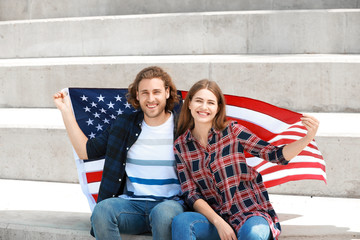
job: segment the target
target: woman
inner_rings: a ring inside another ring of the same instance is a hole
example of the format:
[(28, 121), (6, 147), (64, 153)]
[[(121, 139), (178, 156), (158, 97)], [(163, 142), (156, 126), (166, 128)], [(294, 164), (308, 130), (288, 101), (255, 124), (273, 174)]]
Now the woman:
[(319, 123), (315, 118), (304, 115), (301, 119), (308, 131), (306, 136), (294, 142), (283, 147), (277, 147), (260, 139), (243, 126), (234, 122), (227, 122), (226, 117), (224, 96), (216, 83), (208, 80), (201, 80), (193, 85), (186, 97), (180, 114), (178, 126), (178, 137), (174, 145), (178, 174), (183, 192), (188, 205), (193, 208), (196, 212), (186, 212), (175, 217), (172, 224), (172, 230), (173, 240), (196, 239), (219, 239), (223, 240), (248, 239), (277, 239), (281, 230), (278, 218), (269, 200), (268, 195), (260, 174), (246, 164), (244, 151), (248, 152), (263, 159), (274, 163), (285, 164), (303, 150), (315, 136)]

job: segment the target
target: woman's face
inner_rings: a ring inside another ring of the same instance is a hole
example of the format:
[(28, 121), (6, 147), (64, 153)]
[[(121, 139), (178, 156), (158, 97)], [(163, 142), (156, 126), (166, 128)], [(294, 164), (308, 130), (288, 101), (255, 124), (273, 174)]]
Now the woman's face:
[(195, 124), (206, 123), (212, 124), (212, 122), (216, 115), (218, 111), (218, 101), (216, 97), (212, 92), (207, 89), (201, 89), (195, 94), (190, 102), (189, 107), (189, 108), (194, 119)]

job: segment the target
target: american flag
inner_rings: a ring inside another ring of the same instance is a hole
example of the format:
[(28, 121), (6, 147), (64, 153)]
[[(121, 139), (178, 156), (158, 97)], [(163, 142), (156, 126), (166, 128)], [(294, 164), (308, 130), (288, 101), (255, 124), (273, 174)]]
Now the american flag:
[[(279, 146), (290, 143), (299, 139), (306, 135), (306, 128), (302, 125), (300, 120), (301, 114), (254, 99), (229, 95), (225, 95), (227, 105), (226, 108), (228, 119), (235, 120), (249, 129), (261, 138), (275, 145)], [(71, 100), (74, 113), (79, 126), (88, 138), (94, 138), (108, 127), (116, 118), (119, 115), (136, 111), (126, 100), (127, 89), (85, 88), (67, 88)], [(288, 165), (283, 166), (274, 164), (264, 161), (249, 154), (246, 155), (247, 163), (261, 173), (266, 187), (271, 187), (291, 181), (308, 179), (315, 180), (322, 180), (326, 183), (325, 162), (315, 142), (313, 140), (299, 155), (290, 161)], [(74, 150), (79, 180), (83, 192), (87, 198), (91, 209), (95, 206), (104, 164), (104, 159), (88, 160), (79, 159)], [(179, 95), (185, 98), (187, 91), (180, 91)]]

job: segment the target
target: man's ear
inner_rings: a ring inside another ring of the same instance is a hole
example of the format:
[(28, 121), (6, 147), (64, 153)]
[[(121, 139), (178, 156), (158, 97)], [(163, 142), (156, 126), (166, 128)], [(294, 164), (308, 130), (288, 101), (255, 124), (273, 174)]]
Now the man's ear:
[(137, 90), (136, 93), (136, 98), (139, 102), (139, 94)]
[(170, 89), (169, 88), (170, 87), (166, 88), (166, 99), (169, 99), (170, 95)]

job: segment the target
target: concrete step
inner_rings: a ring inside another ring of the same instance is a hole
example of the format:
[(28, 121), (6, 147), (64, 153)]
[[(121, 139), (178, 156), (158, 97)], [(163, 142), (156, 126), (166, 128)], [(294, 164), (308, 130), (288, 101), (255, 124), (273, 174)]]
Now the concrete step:
[(243, 11), (174, 14), (157, 14), (99, 17), (72, 18), (45, 20), (7, 21), (0, 23), (0, 58), (27, 58), (50, 57), (89, 56), (144, 55), (214, 54), (280, 54), (329, 53), (350, 54), (360, 53), (360, 9), (339, 9), (337, 10), (300, 10), (278, 11)]
[[(56, 239), (73, 240), (89, 240), (94, 239), (89, 235), (90, 223), (90, 210), (78, 184), (55, 183), (30, 181), (0, 180), (0, 187), (3, 193), (0, 199), (0, 239), (21, 240), (25, 239), (50, 240)], [(360, 239), (360, 227), (356, 218), (360, 213), (360, 199), (344, 198), (332, 198), (270, 194), (270, 199), (279, 217), (283, 229), (280, 239), (299, 240), (303, 239), (312, 240), (339, 240)], [(150, 240), (152, 236), (142, 235), (138, 236), (132, 235), (123, 235), (124, 240)], [(328, 210), (341, 207), (341, 211), (336, 211), (336, 217), (334, 217), (334, 211)]]
[[(59, 111), (54, 109), (0, 109), (0, 145), (2, 149), (0, 156), (2, 164), (0, 171), (0, 178), (5, 179), (34, 180), (60, 182), (77, 183), (78, 179), (71, 145), (66, 133)], [(310, 113), (322, 121), (316, 140), (326, 162), (327, 184), (321, 181), (306, 180), (288, 183), (269, 189), (269, 193), (320, 196), (345, 197), (360, 197), (359, 179), (358, 175), (360, 168), (357, 157), (359, 151), (355, 146), (360, 146), (360, 128), (358, 124), (360, 120), (360, 114), (340, 113)]]
[(127, 87), (142, 68), (153, 65), (159, 65), (170, 73), (178, 89), (188, 90), (197, 80), (208, 78), (218, 82), (224, 93), (260, 99), (278, 106), (298, 111), (321, 112), (360, 112), (360, 101), (358, 76), (360, 76), (360, 55), (306, 54), (302, 55), (188, 55), (166, 56), (133, 56), (99, 57), (49, 58), (23, 59), (0, 59), (0, 108), (53, 108), (52, 94), (66, 87)]
[[(76, 184), (42, 182), (11, 180), (0, 180), (0, 184), (2, 191), (2, 197), (0, 200), (0, 239), (8, 240), (9, 239), (15, 240), (32, 239), (43, 240), (41, 239), (54, 240), (62, 239), (81, 240), (90, 240), (95, 239), (90, 236), (90, 210), (86, 198), (81, 191), (80, 185)], [(126, 235), (122, 236), (124, 240), (148, 240), (153, 239), (149, 236), (137, 236)]]
[(76, 17), (97, 16), (136, 14), (170, 13), (191, 12), (226, 11), (266, 10), (327, 9), (360, 8), (360, 0), (290, 0), (285, 1), (281, 0), (227, 0), (226, 4), (215, 0), (182, 1), (164, 0), (134, 0), (130, 1), (124, 0), (66, 0), (59, 1), (37, 0), (27, 1), (29, 0), (18, 0), (16, 1), (0, 1), (0, 21), (7, 20), (39, 19), (54, 18)]

